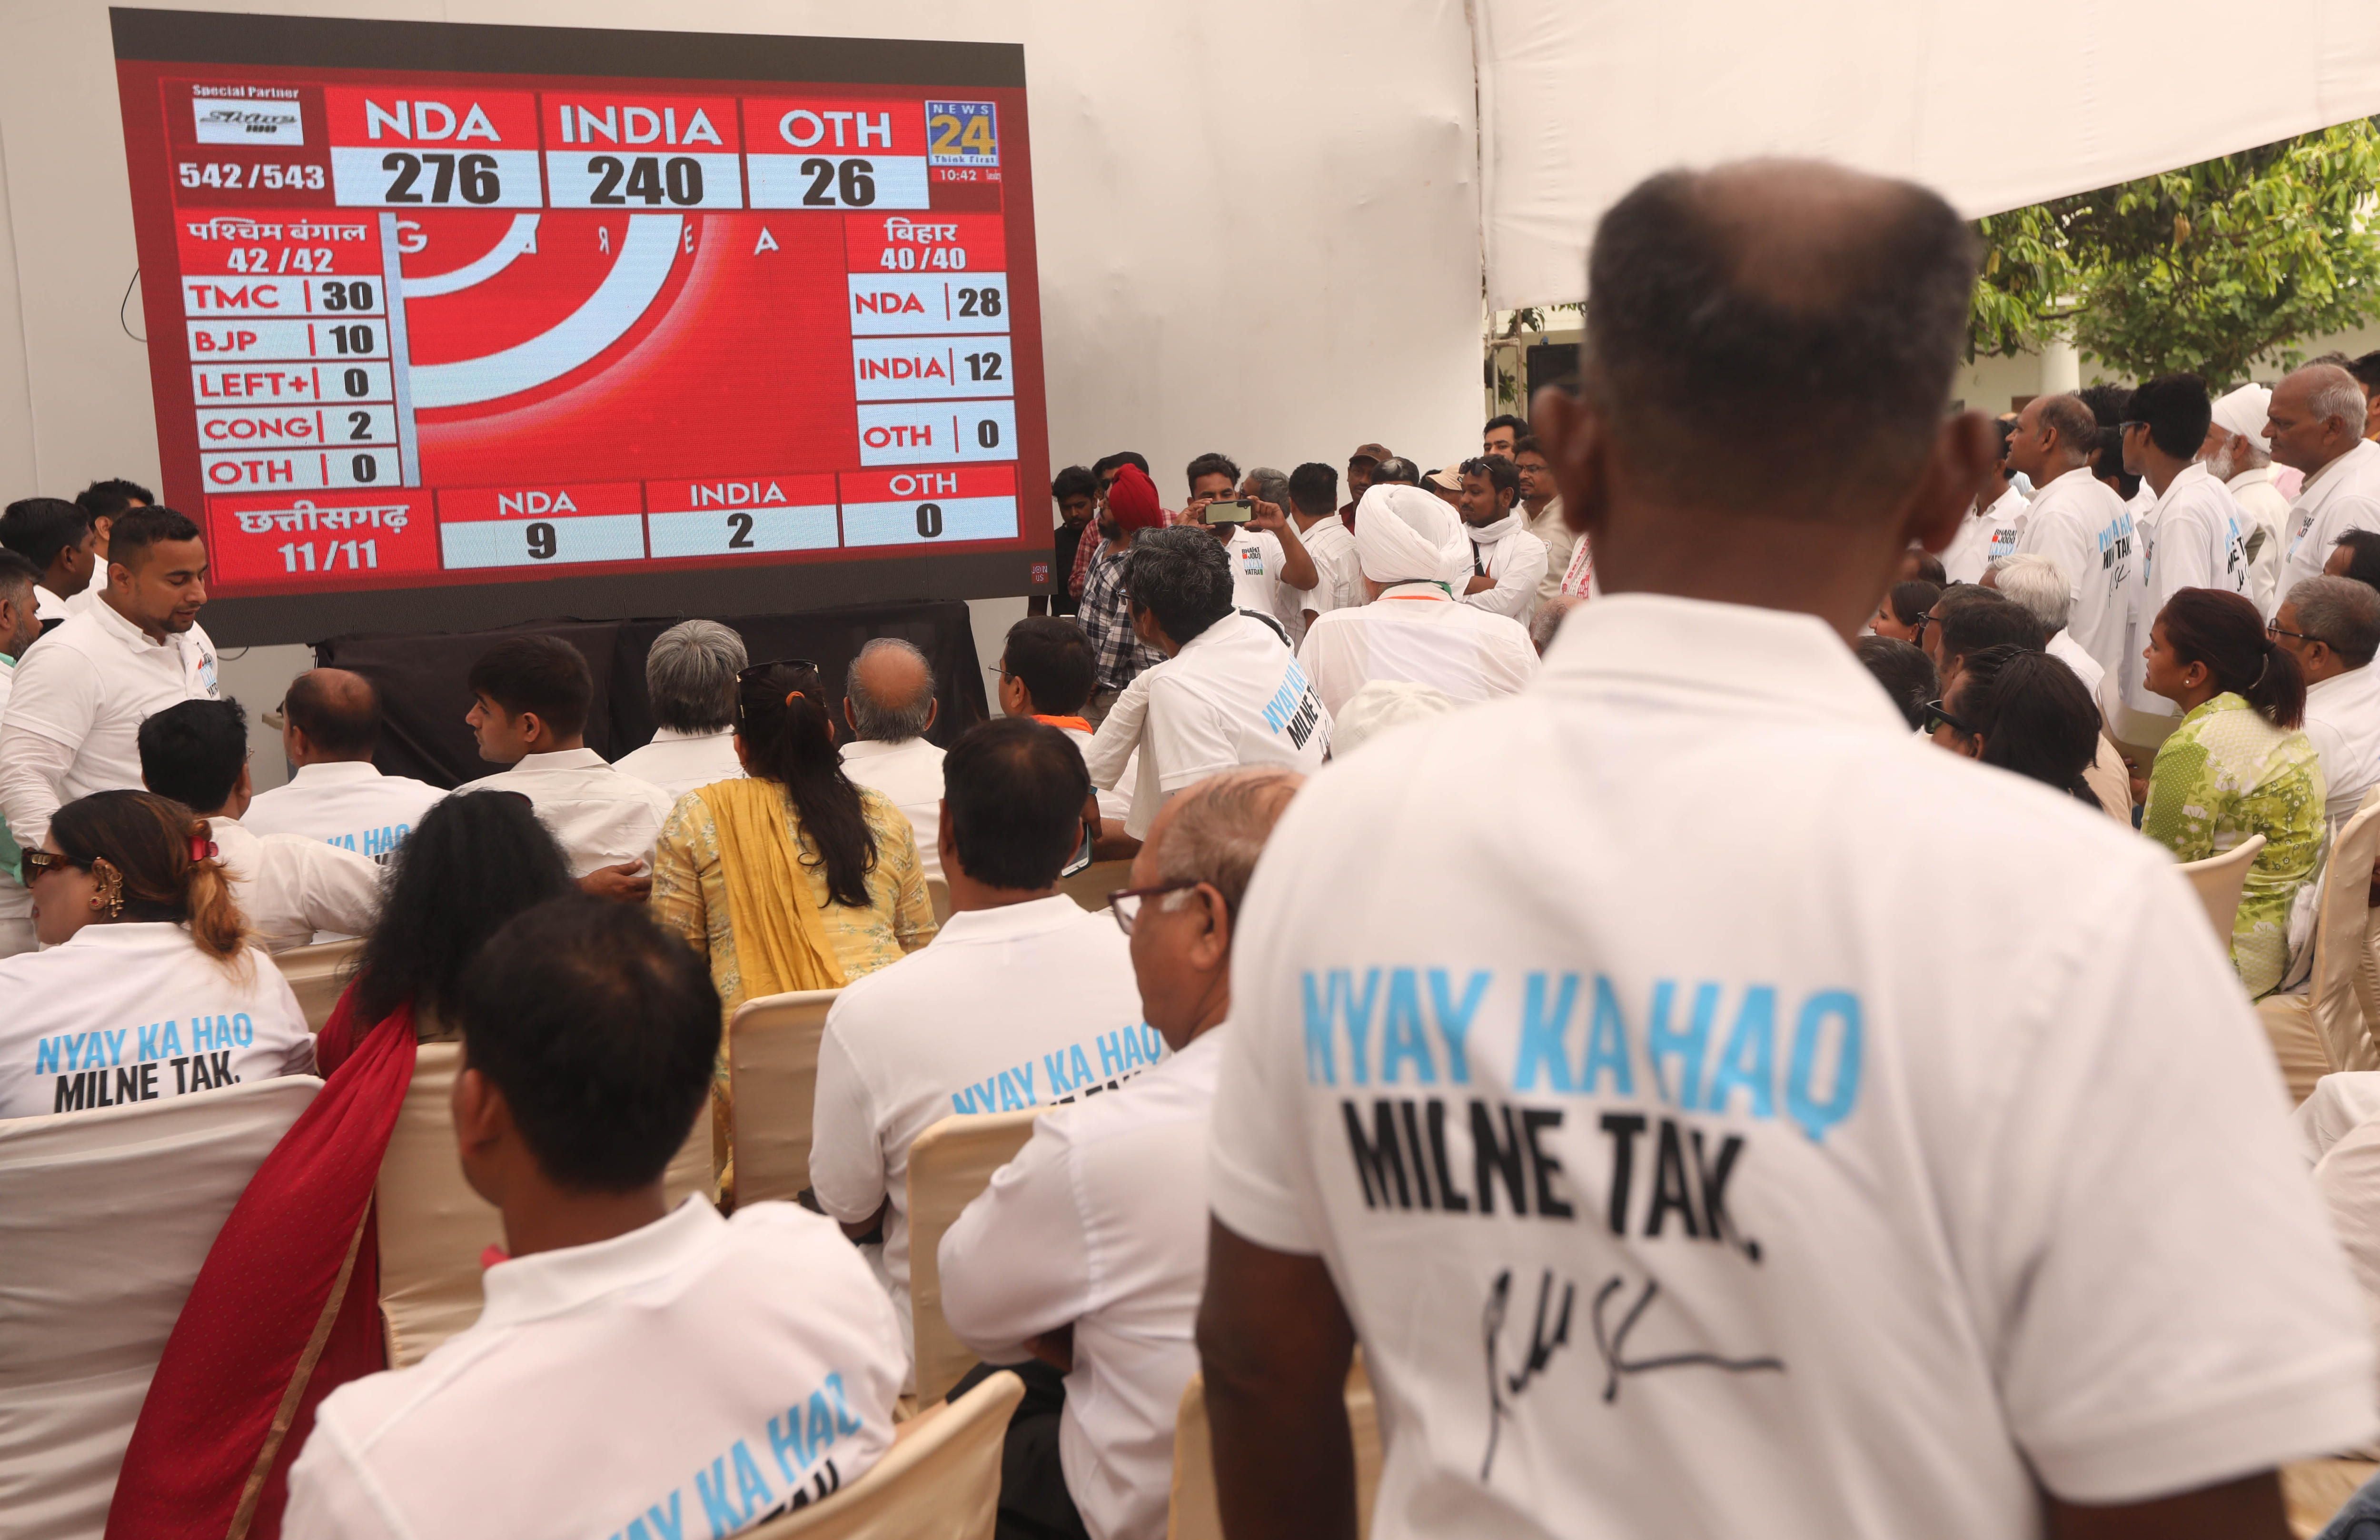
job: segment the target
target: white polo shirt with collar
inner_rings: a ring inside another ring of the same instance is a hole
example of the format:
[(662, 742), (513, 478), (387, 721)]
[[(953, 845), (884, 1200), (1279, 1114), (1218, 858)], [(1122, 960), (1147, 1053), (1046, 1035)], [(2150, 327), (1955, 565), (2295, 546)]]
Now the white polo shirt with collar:
[(293, 1540), (573, 1540), (629, 1534), (653, 1539), (726, 1536), (849, 1485), (889, 1450), (904, 1364), (892, 1315), (861, 1259), (831, 1222), (788, 1203), (749, 1204), (729, 1219), (695, 1196), (664, 1218), (611, 1240), (502, 1261), (483, 1273), (484, 1306), (477, 1321), (413, 1365), (342, 1385), (321, 1403), (312, 1433), (290, 1472), (284, 1533)]
[(1032, 1139), (944, 1235), (939, 1253), (944, 1316), (961, 1340), (992, 1362), (1015, 1362), (1026, 1340), (1071, 1324), (1074, 1354), (1060, 1429), (1060, 1455), (1067, 1486), (1093, 1540), (1162, 1540), (1176, 1421), (1183, 1391), (1198, 1366), (1193, 1328), (1205, 1281), (1208, 1219), (1206, 1173), (1209, 1121), (1224, 1025), (1212, 1028), (1116, 1094), (1051, 1111), (1038, 1122)]
[(312, 1037), (291, 988), (266, 955), (249, 948), (226, 965), (200, 951), (186, 926), (164, 922), (91, 923), (56, 946), (0, 961), (0, 1118), (16, 1118), (144, 1101), (314, 1070)]
[(906, 1177), (909, 1147), (917, 1136), (944, 1117), (1075, 1101), (1111, 1089), (1162, 1058), (1162, 1039), (1144, 1023), (1127, 941), (1110, 913), (1088, 913), (1062, 895), (1002, 907), (953, 913), (930, 944), (845, 987), (829, 1014), (819, 1054), (809, 1170), (820, 1207), (839, 1220), (857, 1224), (891, 1201), (879, 1265), (908, 1340), (910, 1317)]
[(449, 794), (415, 778), (384, 775), (370, 761), (329, 761), (299, 766), (285, 784), (257, 794), (240, 820), (246, 829), (258, 835), (290, 834), (319, 841), (384, 865), (431, 807)]
[[(1105, 833), (1123, 833), (1129, 825), (1132, 798), (1130, 784), (1136, 781), (1136, 765), (1126, 769), (1116, 788), (1098, 788), (1095, 793)], [(1084, 756), (1087, 765), (1096, 734), (1073, 727), (1059, 728)]]
[(2123, 657), (2145, 643), (2132, 640), (2148, 558), (2135, 529), (2133, 513), (2084, 466), (2064, 474), (2044, 486), (2030, 503), (2017, 552), (2046, 554), (2069, 579), (2073, 599), (2068, 627), (2076, 642), (2107, 673), (2120, 676)]
[(845, 774), (856, 783), (877, 790), (897, 805), (912, 824), (922, 870), (928, 880), (941, 879), (939, 847), (940, 806), (944, 792), (942, 763), (946, 752), (921, 736), (899, 743), (860, 739), (844, 742), (840, 752)]
[(1289, 590), (1289, 598), (1299, 613), (1291, 632), (1293, 637), (1301, 639), (1306, 627), (1305, 613), (1321, 614), (1339, 609), (1356, 607), (1367, 601), (1354, 537), (1342, 520), (1332, 515), (1317, 521), (1312, 527), (1302, 529), (1299, 536), (1318, 571), (1318, 585), (1310, 591)]
[(36, 616), (41, 622), (62, 621), (70, 613), (67, 600), (38, 582), (35, 586)]
[[(2135, 1503), (2365, 1440), (2378, 1429), (2368, 1325), (2290, 1138), (2270, 1048), (2194, 898), (2162, 852), (2068, 796), (1923, 745), (1832, 630), (1807, 615), (1627, 593), (1570, 616), (1532, 690), (1466, 712), (1461, 732), (1405, 735), (1396, 757), (1354, 756), (1306, 786), (1273, 833), (1236, 930), (1232, 1018), (1215, 1097), (1208, 1201), (1219, 1222), (1265, 1248), (1323, 1258), (1360, 1337), (1390, 1440), (1374, 1533), (1430, 1539), (1534, 1529), (1581, 1534), (1913, 1535), (1973, 1540), (2041, 1533), (2040, 1487), (2077, 1504)], [(1479, 787), (1526, 786), (1527, 819)]]
[(1991, 562), (2014, 553), (2024, 524), (2027, 506), (2026, 498), (2011, 484), (1992, 504), (1971, 513), (1940, 557), (1950, 583), (1980, 583)]
[(602, 867), (636, 861), (650, 863), (660, 829), (676, 799), (655, 785), (621, 772), (593, 749), (583, 747), (529, 755), (509, 769), (465, 784), (458, 791), (505, 790), (528, 796), (539, 817), (561, 844), (574, 877), (583, 877)]
[(2380, 443), (2364, 439), (2307, 479), (2290, 509), (2287, 529), (2287, 548), (2274, 601), (2275, 610), (2298, 582), (2321, 574), (2338, 538), (2352, 529), (2380, 529)]
[(2380, 667), (2365, 665), (2307, 686), (2302, 730), (2316, 750), (2327, 790), (2325, 814), (2335, 832), (2362, 802), (2365, 794), (2380, 783)]
[(1298, 654), (1320, 699), (1333, 713), (1342, 709), (1365, 685), (1378, 679), (1430, 684), (1462, 703), (1505, 696), (1524, 688), (1539, 673), (1539, 658), (1525, 628), (1514, 620), (1471, 605), (1456, 603), (1437, 584), (1413, 583), (1391, 587), (1378, 600), (1316, 621)]
[(1297, 659), (1262, 622), (1236, 612), (1220, 618), (1166, 660), (1141, 672), (1111, 709), (1086, 760), (1095, 786), (1114, 786), (1136, 751), (1139, 769), (1126, 832), (1144, 839), (1166, 798), (1206, 777), (1245, 765), (1281, 765), (1302, 772), (1319, 769), (1329, 753), (1331, 717), (1316, 697)]
[(146, 717), (187, 699), (219, 698), (215, 649), (199, 624), (156, 641), (108, 604), (95, 603), (42, 637), (18, 664), (5, 718), (0, 716), (0, 812), (21, 846), (38, 845), (55, 809), (64, 803), (101, 790), (142, 788), (136, 734)]
[(744, 778), (746, 773), (736, 755), (732, 727), (706, 733), (690, 733), (665, 727), (657, 729), (651, 741), (622, 757), (613, 767), (622, 772), (646, 781), (678, 797), (722, 781)]
[(1281, 577), (1285, 550), (1278, 535), (1242, 525), (1224, 544), (1234, 584), (1233, 608), (1256, 611), (1275, 617), (1293, 639), (1303, 630), (1303, 612), (1312, 592), (1292, 588)]
[(233, 896), (247, 919), (253, 942), (273, 953), (323, 940), (345, 940), (366, 935), (377, 918), (381, 903), (382, 868), (369, 857), (297, 834), (260, 834), (235, 819), (219, 817), (208, 819), (210, 832), (231, 879)]

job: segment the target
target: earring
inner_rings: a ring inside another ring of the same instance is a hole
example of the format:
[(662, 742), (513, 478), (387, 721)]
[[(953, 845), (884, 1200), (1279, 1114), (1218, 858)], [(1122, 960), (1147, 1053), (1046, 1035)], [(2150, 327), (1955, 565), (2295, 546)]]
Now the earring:
[(93, 875), (101, 880), (101, 891), (93, 897), (91, 907), (95, 910), (103, 908), (110, 920), (120, 918), (124, 903), (122, 874), (103, 859), (93, 863)]

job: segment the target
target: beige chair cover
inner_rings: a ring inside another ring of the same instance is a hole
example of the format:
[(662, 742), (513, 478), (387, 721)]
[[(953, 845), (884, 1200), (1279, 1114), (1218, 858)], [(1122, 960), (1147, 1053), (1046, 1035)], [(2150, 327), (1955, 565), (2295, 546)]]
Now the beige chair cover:
[[(1205, 1402), (1202, 1376), (1194, 1376), (1185, 1389), (1179, 1410), (1168, 1519), (1168, 1540), (1223, 1540), (1213, 1470), (1211, 1431)], [(1354, 1455), (1358, 1535), (1366, 1535), (1369, 1530), (1382, 1462), (1382, 1443), (1377, 1407), (1359, 1348), (1352, 1365), (1346, 1388), (1346, 1403)]]
[[(477, 1320), (482, 1305), (482, 1257), (488, 1247), (504, 1244), (501, 1215), (471, 1189), (461, 1172), (449, 1099), (462, 1053), (458, 1042), (419, 1044), (414, 1074), (391, 1136), (375, 1191), (382, 1313), (391, 1367), (407, 1367)], [(670, 1169), (664, 1186), (673, 1207), (689, 1194), (709, 1190), (710, 1156), (709, 1119), (701, 1116)]]
[(942, 1236), (967, 1205), (986, 1189), (993, 1173), (1024, 1147), (1043, 1108), (1007, 1112), (944, 1118), (921, 1134), (911, 1146), (907, 1173), (907, 1210), (917, 1404), (923, 1406), (941, 1400), (978, 1360), (950, 1329), (941, 1313), (938, 1251)]
[(2374, 1043), (2374, 1024), (2380, 1023), (2380, 959), (2375, 959), (2369, 893), (2375, 857), (2380, 857), (2380, 791), (2370, 794), (2340, 831), (2325, 858), (2316, 908), (2312, 972), (2304, 993), (2268, 996), (2256, 1006), (2289, 1085), (2292, 1107), (2307, 1099), (2323, 1074), (2380, 1069), (2380, 1043)]
[(2313, 1540), (2361, 1485), (2380, 1472), (2380, 1466), (2362, 1459), (2341, 1458), (2297, 1461), (2283, 1465), (2280, 1473), (2288, 1522), (2297, 1540)]
[(735, 1012), (729, 1027), (728, 1047), (732, 1109), (729, 1144), (734, 1155), (732, 1198), (736, 1205), (768, 1199), (793, 1200), (807, 1188), (819, 1049), (828, 1013), (840, 990), (815, 990), (782, 994), (748, 1000)]
[(298, 948), (273, 955), (273, 962), (291, 986), (310, 1029), (318, 1033), (323, 1027), (349, 979), (354, 963), (363, 944), (358, 939)]
[(953, 903), (946, 882), (940, 878), (929, 878), (927, 881), (930, 906), (937, 928), (946, 922), (953, 912)]
[(1108, 893), (1130, 887), (1131, 860), (1095, 862), (1075, 876), (1060, 879), (1060, 890), (1087, 911), (1097, 913), (1109, 907)]
[(936, 1405), (897, 1427), (893, 1448), (853, 1485), (821, 1502), (751, 1530), (738, 1540), (993, 1540), (1004, 1437), (1009, 1419), (1023, 1396), (1023, 1384), (1015, 1375), (1002, 1371), (987, 1377), (953, 1404)]
[(164, 1348), (215, 1236), (256, 1169), (322, 1085), (314, 1076), (288, 1076), (112, 1109), (0, 1122), (0, 1534), (28, 1540), (96, 1540), (103, 1534), (121, 1461)]
[(2180, 864), (2179, 869), (2192, 883), (2227, 953), (2231, 946), (2236, 917), (2250, 868), (2266, 843), (2265, 836), (2256, 833), (2230, 851), (2201, 861)]

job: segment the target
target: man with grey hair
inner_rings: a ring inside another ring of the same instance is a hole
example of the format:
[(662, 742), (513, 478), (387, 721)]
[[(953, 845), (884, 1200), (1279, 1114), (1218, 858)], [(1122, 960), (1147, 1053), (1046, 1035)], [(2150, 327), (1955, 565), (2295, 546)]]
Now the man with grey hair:
[(1129, 1539), (1163, 1534), (1176, 1409), (1197, 1363), (1192, 1334), (1207, 1267), (1207, 1134), (1230, 999), (1230, 962), (1242, 899), (1271, 831), (1304, 781), (1294, 770), (1267, 765), (1225, 771), (1184, 789), (1160, 812), (1113, 914), (1127, 933), (1143, 1019), (1161, 1036), (1172, 1055), (1115, 1091), (1056, 1109), (1038, 1122), (1031, 1140), (946, 1233), (940, 1251), (944, 1316), (962, 1340), (993, 1363), (1036, 1358), (1066, 1375), (1063, 1408), (1028, 1409), (1010, 1425), (1002, 1493), (1002, 1517), (1038, 1522), (1030, 1533)]
[(2146, 640), (2136, 633), (2135, 619), (2145, 583), (2147, 553), (2124, 503), (2094, 475), (2093, 459), (2098, 428), (2091, 408), (2074, 394), (2035, 397), (2025, 406), (2007, 448), (2006, 466), (2029, 475), (2039, 489), (2028, 508), (2016, 552), (2048, 556), (2071, 583), (2073, 639), (2106, 673), (2117, 673)]
[(748, 661), (744, 641), (734, 630), (719, 623), (698, 619), (683, 622), (661, 634), (649, 649), (646, 670), (649, 700), (657, 727), (652, 740), (616, 761), (614, 768), (679, 796), (719, 782), (745, 775), (734, 741), (738, 676)]
[(939, 716), (931, 664), (916, 646), (899, 638), (877, 637), (865, 645), (847, 670), (844, 716), (853, 738), (841, 748), (844, 770), (855, 782), (881, 792), (898, 805), (913, 825), (923, 872), (930, 882), (942, 879), (939, 843), (944, 751), (923, 737)]
[(2302, 730), (2316, 748), (2327, 791), (2325, 812), (2335, 832), (2380, 780), (2380, 671), (2370, 666), (2380, 647), (2380, 592), (2350, 578), (2323, 576), (2301, 580), (2289, 590), (2268, 628), (2275, 641), (2296, 658), (2307, 685)]
[(2380, 447), (2362, 437), (2366, 408), (2362, 392), (2348, 370), (2329, 364), (2313, 364), (2290, 373), (2272, 393), (2265, 427), (2275, 461), (2303, 472), (2304, 484), (2289, 513), (2278, 592), (2285, 596), (2304, 579), (2320, 575), (2338, 539), (2351, 529), (2380, 529)]
[(2096, 700), (2105, 671), (2074, 641), (2067, 626), (2071, 609), (2071, 587), (2056, 563), (2045, 555), (2032, 553), (2002, 557), (1989, 564), (1979, 586), (1998, 591), (2034, 615), (2050, 637), (2044, 650), (2068, 663)]

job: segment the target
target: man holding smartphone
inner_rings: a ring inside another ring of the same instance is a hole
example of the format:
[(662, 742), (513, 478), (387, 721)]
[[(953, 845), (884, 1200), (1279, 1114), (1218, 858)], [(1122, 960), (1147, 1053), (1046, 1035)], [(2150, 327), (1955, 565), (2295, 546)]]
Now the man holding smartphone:
[(1242, 486), (1240, 467), (1226, 455), (1208, 453), (1191, 461), (1185, 472), (1192, 498), (1176, 522), (1207, 526), (1224, 544), (1233, 577), (1233, 607), (1279, 620), (1285, 609), (1283, 587), (1302, 596), (1315, 588), (1320, 577), (1295, 528), (1276, 503), (1257, 499)]

